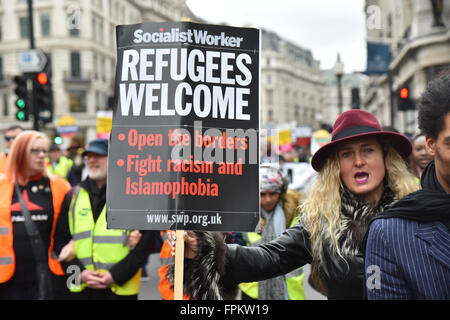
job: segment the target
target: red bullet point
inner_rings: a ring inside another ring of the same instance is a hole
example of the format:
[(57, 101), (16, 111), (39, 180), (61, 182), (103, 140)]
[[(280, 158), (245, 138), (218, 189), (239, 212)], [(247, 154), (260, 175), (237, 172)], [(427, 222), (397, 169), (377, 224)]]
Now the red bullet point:
[(122, 167), (124, 164), (124, 160), (122, 159), (120, 159), (117, 161), (117, 165), (120, 167)]
[(125, 134), (121, 133), (118, 135), (118, 139), (121, 141), (125, 140)]

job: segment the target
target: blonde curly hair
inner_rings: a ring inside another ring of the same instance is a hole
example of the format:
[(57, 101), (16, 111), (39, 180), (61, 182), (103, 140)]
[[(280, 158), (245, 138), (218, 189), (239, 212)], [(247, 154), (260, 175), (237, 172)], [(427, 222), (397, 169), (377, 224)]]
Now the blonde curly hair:
[[(342, 182), (340, 178), (340, 167), (337, 153), (335, 150), (326, 161), (324, 165), (316, 177), (315, 181), (306, 198), (300, 206), (301, 215), (305, 227), (310, 234), (310, 239), (312, 251), (313, 263), (316, 267), (323, 264), (323, 248), (327, 247), (331, 249), (331, 253), (335, 256), (339, 256), (345, 261), (344, 255), (339, 248), (337, 236), (341, 231), (341, 200), (340, 191), (342, 186)], [(399, 199), (419, 188), (402, 157), (391, 147), (380, 139), (380, 142), (383, 148), (386, 171), (388, 179), (388, 185), (394, 193), (395, 197)]]

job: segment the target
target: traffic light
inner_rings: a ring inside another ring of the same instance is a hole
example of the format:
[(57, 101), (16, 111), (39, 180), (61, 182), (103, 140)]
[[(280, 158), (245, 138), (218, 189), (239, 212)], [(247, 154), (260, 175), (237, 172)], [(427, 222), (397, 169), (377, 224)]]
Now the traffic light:
[(404, 111), (409, 110), (414, 110), (415, 108), (415, 103), (414, 99), (412, 99), (410, 95), (410, 91), (408, 87), (402, 87), (398, 92), (398, 110)]
[(30, 110), (28, 93), (27, 82), (27, 77), (20, 75), (22, 76), (15, 76), (13, 80), (16, 86), (14, 91), (17, 96), (15, 103), (17, 110), (16, 115), (16, 119), (20, 121), (29, 121), (29, 114)]
[(52, 86), (51, 81), (46, 73), (42, 72), (37, 74), (35, 81), (36, 89), (35, 87), (36, 99), (36, 106), (38, 111), (38, 115), (39, 119), (45, 123), (52, 122), (53, 118), (53, 103)]
[(56, 135), (53, 140), (54, 144), (59, 145), (63, 143), (63, 138), (61, 136), (57, 135)]
[(360, 109), (360, 97), (359, 88), (357, 87), (353, 87), (351, 90), (351, 103), (352, 109)]

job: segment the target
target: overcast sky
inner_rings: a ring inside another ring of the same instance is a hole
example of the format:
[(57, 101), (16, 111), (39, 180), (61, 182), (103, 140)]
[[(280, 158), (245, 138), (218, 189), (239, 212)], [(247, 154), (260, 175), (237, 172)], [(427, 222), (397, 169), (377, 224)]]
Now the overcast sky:
[(256, 27), (262, 27), (276, 33), (281, 37), (288, 40), (301, 47), (311, 50), (315, 59), (321, 61), (321, 69), (331, 69), (336, 61), (337, 52), (340, 52), (345, 72), (364, 71), (366, 66), (365, 20), (364, 9), (364, 0), (217, 0), (186, 0), (188, 5), (194, 14), (212, 23), (217, 24), (224, 22), (234, 26), (243, 26), (249, 24)]

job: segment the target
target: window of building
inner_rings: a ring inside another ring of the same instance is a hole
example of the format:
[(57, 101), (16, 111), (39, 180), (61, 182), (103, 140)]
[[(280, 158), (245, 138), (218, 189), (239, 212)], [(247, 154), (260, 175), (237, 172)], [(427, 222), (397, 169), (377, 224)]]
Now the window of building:
[(114, 47), (116, 38), (115, 35), (115, 27), (112, 23), (110, 26), (111, 30), (110, 31), (110, 45), (113, 49)]
[(267, 90), (266, 91), (267, 105), (272, 106), (273, 104), (273, 90), (271, 89), (269, 89)]
[(97, 111), (101, 109), (100, 104), (100, 92), (96, 90), (95, 93), (95, 101), (96, 109)]
[(0, 55), (0, 81), (3, 81), (4, 78), (3, 73), (3, 59)]
[(28, 38), (29, 36), (29, 24), (28, 17), (19, 17), (19, 24), (20, 32), (20, 36), (23, 40), (23, 38)]
[(45, 54), (47, 58), (47, 64), (45, 70), (44, 70), (47, 74), (50, 79), (52, 75), (52, 54), (50, 53), (45, 53)]
[(2, 19), (0, 16), (0, 42), (2, 39)]
[(100, 68), (100, 73), (103, 81), (106, 82), (105, 65), (105, 58), (103, 57), (101, 57), (100, 60), (101, 61), (100, 66), (101, 70)]
[(86, 104), (86, 92), (82, 90), (72, 90), (70, 91), (69, 92), (69, 111), (72, 112), (85, 112), (87, 111)]
[(94, 79), (97, 80), (98, 80), (99, 76), (98, 78), (98, 58), (96, 54), (95, 53), (93, 57), (94, 69), (93, 67), (94, 71)]
[(66, 21), (67, 27), (69, 31), (69, 35), (73, 37), (79, 37), (80, 35), (80, 23), (81, 9), (77, 8), (70, 10), (67, 13)]
[(73, 27), (75, 28), (70, 28), (69, 31), (69, 35), (73, 37), (79, 37), (80, 33), (80, 29)]
[(40, 15), (41, 25), (41, 32), (43, 37), (50, 36), (50, 15), (48, 14), (42, 14)]
[(97, 39), (97, 30), (96, 19), (94, 18), (92, 18), (92, 37), (95, 42)]
[(6, 94), (3, 94), (3, 113), (2, 113), (5, 117), (9, 115), (8, 100), (8, 94), (4, 93)]
[(99, 34), (97, 38), (98, 38), (98, 40), (102, 45), (104, 42), (104, 32), (103, 21), (101, 18), (98, 22), (98, 30)]
[(80, 78), (81, 76), (80, 54), (79, 52), (78, 52), (71, 52), (70, 60), (71, 68), (71, 77), (74, 78)]

